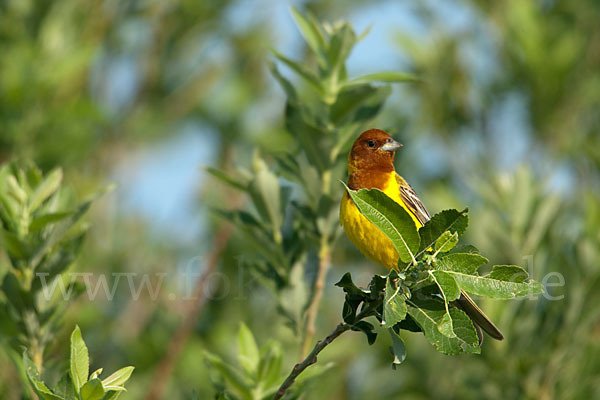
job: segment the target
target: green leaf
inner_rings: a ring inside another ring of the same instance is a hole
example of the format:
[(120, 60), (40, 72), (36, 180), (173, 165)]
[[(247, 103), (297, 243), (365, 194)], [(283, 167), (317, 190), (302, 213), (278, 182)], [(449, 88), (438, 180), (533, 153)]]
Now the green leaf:
[(418, 256), (419, 255), (428, 249), (433, 247), (438, 239), (447, 231), (453, 232), (457, 232), (459, 236), (466, 230), (468, 224), (467, 209), (460, 212), (452, 209), (443, 211), (435, 215), (420, 228), (419, 233), (421, 240)]
[[(288, 267), (288, 261), (283, 253), (284, 248), (273, 241), (272, 233), (261, 225), (260, 221), (250, 214), (240, 210), (231, 212), (223, 212), (219, 211), (219, 213), (236, 224), (244, 234), (250, 245), (256, 249), (265, 260), (261, 260), (262, 265), (266, 265), (283, 281)], [(250, 263), (255, 267), (259, 264), (256, 263)], [(263, 261), (268, 261), (267, 265)]]
[(94, 372), (90, 374), (89, 379), (90, 380), (94, 379), (99, 377), (103, 370), (103, 368), (100, 368), (94, 371)]
[(435, 260), (434, 268), (445, 271), (454, 271), (472, 275), (484, 264), (488, 263), (488, 259), (477, 254), (469, 253), (451, 253)]
[(465, 312), (453, 306), (450, 310), (450, 315), (452, 320), (453, 330), (459, 340), (461, 340), (463, 349), (466, 353), (480, 353), (479, 338), (472, 321)]
[(441, 299), (429, 297), (425, 295), (414, 295), (411, 299), (407, 301), (408, 313), (421, 328), (426, 338), (435, 346), (437, 350), (445, 354), (474, 353), (479, 353), (480, 349), (478, 345), (478, 340), (476, 331), (469, 318), (461, 311), (455, 308), (450, 308), (450, 317), (452, 320), (455, 337), (449, 337), (441, 332), (439, 328), (445, 315), (447, 315), (445, 304)]
[(97, 377), (87, 382), (83, 385), (81, 389), (80, 396), (81, 400), (100, 400), (104, 396), (105, 392), (101, 381)]
[(355, 321), (358, 308), (362, 302), (369, 300), (371, 293), (369, 291), (358, 288), (352, 281), (351, 275), (348, 271), (335, 285), (342, 288), (346, 294), (342, 312), (343, 321), (352, 325)]
[(38, 371), (36, 367), (27, 355), (26, 349), (23, 353), (23, 360), (27, 376), (33, 389), (40, 398), (44, 400), (61, 400), (64, 398), (55, 394), (46, 386), (44, 382), (40, 379)]
[(437, 253), (444, 253), (448, 252), (454, 248), (458, 242), (458, 232), (451, 233), (450, 231), (445, 231), (438, 239), (435, 244), (434, 249)]
[(352, 85), (364, 83), (372, 83), (377, 82), (394, 83), (417, 82), (421, 80), (414, 75), (406, 73), (391, 71), (382, 72), (365, 75), (351, 80), (348, 84)]
[(460, 296), (460, 290), (456, 282), (452, 277), (452, 276), (443, 271), (437, 270), (428, 272), (439, 289), (444, 299), (446, 313), (439, 322), (438, 327), (439, 331), (446, 336), (450, 337), (454, 337), (456, 336), (453, 330), (453, 322), (451, 318), (449, 307), (449, 303), (459, 298)]
[(204, 170), (211, 175), (216, 178), (232, 187), (241, 191), (247, 191), (247, 182), (242, 182), (235, 179), (231, 177), (222, 171), (212, 167), (206, 167)]
[(317, 23), (311, 18), (307, 19), (294, 7), (292, 5), (291, 9), (293, 16), (301, 33), (309, 46), (313, 51), (317, 57), (317, 59), (322, 67), (325, 67), (326, 63), (326, 45), (323, 33)]
[(55, 393), (65, 400), (76, 400), (76, 394), (73, 387), (73, 384), (70, 377), (69, 372), (66, 372), (62, 377), (55, 387), (54, 390)]
[(443, 316), (441, 320), (439, 321), (438, 326), (438, 330), (444, 335), (448, 337), (453, 338), (457, 336), (454, 332), (453, 327), (453, 322), (450, 314), (450, 310), (448, 308), (448, 311)]
[(5, 181), (6, 187), (6, 193), (13, 197), (20, 205), (24, 204), (27, 200), (27, 192), (21, 186), (17, 180), (14, 175), (9, 175)]
[(77, 325), (71, 335), (70, 358), (70, 372), (75, 391), (79, 393), (82, 387), (88, 381), (89, 365), (89, 358), (87, 346), (83, 340), (80, 329)]
[(476, 254), (480, 254), (480, 253), (479, 249), (472, 245), (468, 244), (459, 244), (453, 248), (450, 252), (453, 253), (459, 253)]
[(35, 308), (34, 298), (31, 293), (23, 289), (19, 280), (13, 271), (9, 271), (4, 275), (1, 286), (0, 286), (8, 304), (12, 305), (20, 314), (24, 314)]
[(239, 361), (242, 366), (249, 375), (254, 376), (257, 372), (259, 361), (259, 351), (254, 336), (247, 326), (243, 323), (241, 323), (237, 338), (238, 350), (238, 355)]
[(261, 348), (260, 355), (260, 361), (258, 369), (257, 379), (265, 388), (265, 396), (272, 394), (276, 391), (281, 383), (282, 353), (279, 343), (275, 342), (271, 342)]
[(118, 386), (112, 385), (110, 386), (105, 386), (104, 389), (106, 393), (111, 393), (115, 392), (117, 393), (126, 392), (127, 390), (122, 386)]
[(279, 71), (275, 63), (271, 62), (268, 62), (269, 68), (273, 76), (278, 82), (281, 87), (284, 91), (287, 97), (288, 109), (291, 104), (295, 104), (298, 100), (298, 96), (294, 87), (289, 80), (284, 77)]
[(289, 318), (294, 327), (295, 328), (299, 328), (303, 319), (303, 315), (309, 294), (309, 290), (304, 279), (305, 256), (301, 256), (294, 264), (289, 272), (288, 280), (287, 284), (280, 291), (279, 301), (281, 309)]
[(457, 299), (460, 297), (460, 290), (456, 282), (453, 277), (449, 273), (439, 270), (430, 271), (431, 276), (433, 277), (434, 281), (446, 299), (448, 303)]
[(331, 38), (327, 54), (331, 70), (338, 78), (338, 79), (343, 77), (343, 73), (342, 69), (344, 68), (345, 61), (348, 57), (357, 40), (355, 33), (350, 24), (344, 23), (341, 26), (337, 27)]
[(35, 269), (41, 260), (45, 255), (48, 249), (52, 247), (62, 239), (63, 239), (71, 227), (78, 222), (81, 217), (85, 214), (95, 200), (104, 194), (113, 190), (114, 185), (108, 185), (101, 190), (90, 196), (78, 205), (74, 212), (68, 217), (56, 224), (52, 232), (48, 237), (35, 251), (34, 255), (29, 262), (30, 269)]
[(381, 230), (385, 235), (389, 237), (398, 253), (401, 261), (406, 262), (416, 262), (414, 254), (418, 250), (420, 241), (419, 236), (412, 219), (409, 215), (401, 206), (378, 189), (373, 189), (369, 190), (363, 189), (357, 191), (349, 189), (346, 185), (346, 189), (356, 205), (364, 216)]
[[(321, 178), (316, 168), (309, 163), (305, 158), (296, 159), (293, 155), (288, 153), (273, 155), (279, 167), (277, 173), (286, 179), (299, 184), (305, 188), (306, 193), (313, 202), (317, 202), (321, 194)], [(299, 204), (298, 208), (302, 208)]]
[(107, 391), (102, 399), (103, 400), (115, 400), (119, 398), (121, 393), (123, 392), (119, 391)]
[(101, 381), (106, 390), (116, 390), (112, 387), (124, 386), (124, 385), (130, 377), (132, 373), (135, 368), (132, 366), (128, 366), (120, 369), (115, 372), (106, 378)]
[(521, 267), (513, 265), (495, 265), (489, 275), (487, 275), (487, 278), (500, 280), (503, 281), (522, 283), (528, 278), (528, 273)]
[(357, 119), (354, 113), (367, 102), (374, 99), (383, 104), (383, 102), (390, 92), (389, 87), (375, 87), (365, 84), (352, 87), (347, 87), (340, 91), (335, 102), (331, 107), (330, 116), (332, 123), (337, 124), (341, 124), (349, 120), (351, 121)]
[[(329, 157), (329, 150), (325, 147), (318, 145), (322, 140), (323, 135), (327, 135), (329, 132), (323, 128), (322, 120), (316, 117), (314, 111), (306, 106), (303, 102), (299, 101), (298, 95), (294, 87), (278, 70), (274, 62), (270, 68), (273, 75), (285, 92), (287, 96), (287, 100), (285, 112), (285, 125), (290, 134), (292, 134), (304, 151), (311, 165), (317, 169), (321, 174), (326, 168), (326, 164)], [(318, 107), (319, 110), (324, 107)]]
[(273, 49), (270, 49), (277, 59), (278, 59), (303, 78), (314, 88), (320, 93), (324, 93), (323, 89), (317, 77), (309, 70), (303, 65), (299, 63), (288, 58), (277, 51)]
[(42, 202), (52, 195), (60, 186), (62, 180), (63, 174), (61, 169), (55, 169), (49, 173), (46, 177), (35, 189), (29, 198), (29, 211), (32, 212), (40, 206)]
[(394, 370), (405, 360), (406, 356), (406, 349), (403, 341), (399, 335), (392, 329), (388, 329), (392, 339), (392, 346), (389, 348), (394, 358), (392, 363), (392, 367)]
[(209, 352), (205, 351), (205, 358), (207, 362), (221, 374), (226, 381), (232, 385), (235, 389), (241, 393), (244, 398), (252, 398), (251, 391), (250, 392), (251, 383), (247, 377), (241, 375), (238, 371), (228, 364), (224, 362), (221, 358)]
[(353, 295), (361, 297), (365, 297), (367, 296), (364, 291), (356, 286), (353, 282), (350, 272), (346, 272), (340, 280), (334, 285), (342, 288), (347, 294)]
[(13, 233), (6, 230), (0, 226), (0, 243), (8, 252), (11, 256), (17, 259), (27, 259), (29, 251), (26, 244)]
[(393, 270), (388, 276), (386, 280), (386, 284), (384, 301), (382, 325), (390, 327), (405, 319), (407, 312), (405, 300), (405, 296), (401, 289), (398, 274)]
[(367, 339), (369, 345), (372, 345), (376, 340), (377, 334), (374, 330), (374, 326), (370, 323), (366, 321), (362, 320), (360, 320), (351, 326), (351, 330), (356, 331), (361, 331), (366, 335)]
[(386, 285), (386, 276), (374, 275), (369, 283), (368, 290), (368, 294), (369, 300), (383, 299)]
[(364, 31), (360, 33), (357, 38), (357, 43), (363, 40), (370, 32), (373, 27), (373, 23), (368, 26), (363, 30)]
[(45, 214), (32, 220), (29, 226), (29, 232), (37, 232), (44, 228), (48, 225), (62, 220), (74, 214), (71, 212), (57, 212), (53, 213)]
[(255, 175), (249, 186), (249, 191), (254, 205), (261, 216), (266, 220), (270, 221), (272, 227), (273, 235), (275, 242), (280, 243), (282, 239), (280, 229), (283, 223), (283, 216), (281, 212), (281, 197), (280, 184), (278, 178), (273, 172), (269, 170), (263, 159), (257, 154), (255, 154), (254, 161), (254, 167)]
[(41, 277), (41, 274), (45, 274), (45, 282), (51, 282), (55, 277), (61, 273), (68, 267), (69, 267), (79, 253), (83, 244), (85, 237), (85, 232), (81, 233), (81, 234), (62, 242), (58, 250), (51, 253), (45, 258), (43, 263), (38, 268), (36, 271), (36, 276), (32, 283), (32, 290), (38, 290), (43, 289), (44, 282)]
[(19, 202), (5, 192), (2, 192), (1, 187), (4, 182), (0, 180), (0, 217), (6, 221), (17, 221), (20, 217), (22, 206)]
[(467, 292), (496, 299), (511, 299), (516, 297), (541, 294), (545, 291), (543, 287), (538, 281), (523, 282), (527, 275), (522, 268), (515, 266), (495, 266), (490, 274), (486, 276), (471, 275), (456, 271), (446, 271), (453, 276), (461, 289)]

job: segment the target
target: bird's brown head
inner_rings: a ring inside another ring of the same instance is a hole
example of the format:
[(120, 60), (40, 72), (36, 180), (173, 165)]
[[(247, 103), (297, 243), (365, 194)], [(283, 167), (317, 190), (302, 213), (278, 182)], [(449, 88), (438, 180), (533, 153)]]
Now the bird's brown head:
[(402, 145), (393, 139), (390, 135), (383, 131), (378, 129), (371, 129), (362, 133), (356, 140), (353, 145), (348, 158), (348, 169), (350, 174), (359, 171), (373, 171), (390, 172), (394, 170), (393, 162), (395, 153)]

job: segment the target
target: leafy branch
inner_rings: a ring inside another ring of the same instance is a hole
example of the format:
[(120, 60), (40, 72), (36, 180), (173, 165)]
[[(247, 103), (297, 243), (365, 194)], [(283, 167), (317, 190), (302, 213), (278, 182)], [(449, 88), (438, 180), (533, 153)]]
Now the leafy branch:
[(81, 248), (87, 229), (81, 219), (92, 203), (102, 192), (95, 194), (78, 204), (73, 201), (74, 195), (61, 185), (63, 176), (61, 169), (55, 169), (44, 176), (35, 165), (28, 163), (8, 163), (0, 167), (0, 245), (7, 254), (11, 267), (4, 276), (0, 288), (4, 296), (0, 302), (1, 333), (12, 359), (22, 369), (20, 354), (24, 346), (37, 370), (41, 372), (45, 348), (52, 338), (58, 326), (58, 318), (81, 292), (81, 286), (75, 281), (61, 291), (69, 297), (64, 302), (45, 294), (46, 288), (51, 287), (74, 261)]
[(22, 354), (27, 377), (36, 394), (43, 400), (116, 400), (122, 392), (126, 390), (124, 386), (132, 374), (134, 367), (130, 366), (122, 368), (105, 378), (99, 379), (104, 369), (100, 368), (89, 374), (89, 356), (88, 349), (82, 337), (80, 329), (77, 325), (71, 334), (70, 357), (69, 369), (51, 391), (41, 379), (38, 369), (30, 359), (26, 351)]
[(295, 365), (286, 379), (281, 385), (273, 397), (273, 400), (281, 399), (297, 378), (303, 371), (311, 365), (317, 363), (317, 355), (327, 346), (333, 342), (339, 336), (350, 329), (351, 325), (344, 323), (340, 323), (325, 339), (317, 342), (313, 349), (303, 361)]
[(526, 281), (527, 273), (520, 266), (494, 266), (489, 274), (481, 276), (476, 271), (489, 261), (476, 253), (476, 249), (470, 246), (467, 251), (457, 245), (459, 235), (465, 231), (469, 220), (465, 211), (447, 210), (437, 214), (418, 231), (407, 212), (378, 189), (356, 191), (345, 188), (363, 215), (373, 223), (390, 238), (401, 257), (398, 271), (393, 270), (386, 276), (374, 275), (367, 289), (360, 289), (353, 282), (349, 272), (336, 285), (342, 288), (346, 294), (342, 314), (343, 320), (331, 334), (317, 344), (307, 358), (296, 364), (273, 398), (280, 399), (304, 370), (318, 361), (316, 357), (327, 345), (348, 330), (362, 331), (366, 336), (369, 344), (373, 344), (377, 338), (374, 325), (363, 319), (373, 316), (379, 321), (379, 325), (389, 331), (392, 337), (393, 367), (405, 360), (405, 346), (399, 334), (401, 330), (423, 333), (426, 339), (439, 351), (445, 354), (480, 353), (479, 337), (473, 323), (467, 314), (453, 304), (460, 296), (462, 291), (497, 299), (508, 299), (520, 296), (541, 294), (544, 289), (538, 281)]
[[(247, 194), (253, 206), (251, 210), (218, 211), (221, 215), (234, 223), (252, 246), (253, 252), (244, 256), (240, 262), (276, 294), (281, 312), (302, 342), (302, 361), (296, 365), (272, 395), (272, 379), (267, 392), (257, 369), (239, 375), (229, 364), (207, 355), (207, 360), (218, 367), (224, 380), (244, 399), (282, 398), (309, 370), (314, 371), (317, 355), (344, 332), (351, 330), (363, 332), (371, 345), (377, 338), (376, 325), (367, 320), (374, 317), (392, 336), (393, 366), (405, 360), (405, 347), (400, 336), (401, 329), (421, 333), (442, 353), (480, 353), (477, 331), (467, 314), (454, 305), (463, 292), (495, 298), (507, 298), (543, 292), (542, 285), (528, 280), (524, 270), (516, 266), (495, 266), (489, 275), (478, 275), (477, 269), (488, 262), (472, 247), (459, 246), (457, 242), (468, 226), (467, 211), (447, 210), (436, 215), (418, 231), (411, 218), (402, 207), (378, 190), (347, 191), (363, 215), (390, 238), (399, 256), (398, 268), (385, 276), (374, 276), (367, 289), (360, 289), (348, 273), (336, 284), (346, 292), (342, 315), (343, 320), (333, 332), (310, 349), (314, 326), (329, 264), (331, 248), (340, 232), (338, 217), (339, 191), (333, 189), (333, 183), (344, 178), (345, 155), (355, 137), (372, 124), (390, 93), (387, 83), (417, 81), (414, 77), (398, 72), (377, 73), (353, 79), (348, 79), (345, 62), (352, 48), (360, 39), (349, 24), (343, 22), (333, 25), (321, 24), (293, 9), (294, 18), (312, 53), (316, 67), (304, 65), (274, 51), (275, 58), (297, 75), (308, 90), (301, 90), (281, 73), (274, 63), (270, 70), (286, 94), (285, 126), (298, 145), (290, 153), (262, 156), (256, 151), (251, 171), (241, 168), (229, 175), (214, 169), (207, 170), (224, 183)], [(304, 275), (316, 277), (310, 291), (304, 281)], [(268, 159), (274, 160), (275, 167), (269, 166)], [(316, 272), (309, 269), (316, 264)]]
[[(300, 348), (301, 358), (305, 357), (313, 344), (318, 312), (335, 242), (341, 231), (338, 222), (339, 191), (333, 191), (333, 184), (345, 175), (346, 153), (354, 137), (372, 125), (391, 92), (390, 83), (410, 82), (417, 80), (409, 74), (395, 71), (380, 72), (356, 78), (347, 77), (346, 62), (352, 50), (364, 35), (357, 35), (349, 23), (321, 24), (311, 16), (292, 9), (294, 19), (313, 57), (314, 63), (300, 63), (273, 49), (273, 55), (277, 62), (270, 64), (271, 73), (286, 94), (285, 127), (296, 142), (289, 153), (262, 155), (256, 151), (251, 171), (241, 168), (229, 174), (210, 168), (206, 170), (224, 183), (248, 195), (251, 200), (252, 210), (218, 211), (222, 216), (233, 221), (256, 251), (243, 257), (242, 263), (266, 285), (274, 291), (280, 301), (279, 308), (302, 342)], [(298, 82), (285, 76), (280, 66), (289, 70), (298, 78)], [(315, 276), (309, 287), (304, 281), (304, 276)], [(297, 196), (293, 196), (290, 184), (295, 186)], [(274, 161), (274, 167), (268, 164), (269, 159)]]

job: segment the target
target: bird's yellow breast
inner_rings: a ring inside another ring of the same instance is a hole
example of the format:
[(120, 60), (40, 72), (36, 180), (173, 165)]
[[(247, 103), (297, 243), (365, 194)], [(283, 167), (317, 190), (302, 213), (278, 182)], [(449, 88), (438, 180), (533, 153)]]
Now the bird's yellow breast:
[[(389, 269), (393, 269), (397, 268), (398, 258), (398, 254), (389, 238), (365, 217), (360, 212), (346, 191), (343, 197), (340, 207), (340, 222), (344, 229), (349, 240), (368, 258), (384, 266)], [(411, 216), (416, 225), (417, 229), (422, 226), (415, 216), (402, 200), (395, 172), (390, 172), (382, 191), (389, 197), (402, 206)]]

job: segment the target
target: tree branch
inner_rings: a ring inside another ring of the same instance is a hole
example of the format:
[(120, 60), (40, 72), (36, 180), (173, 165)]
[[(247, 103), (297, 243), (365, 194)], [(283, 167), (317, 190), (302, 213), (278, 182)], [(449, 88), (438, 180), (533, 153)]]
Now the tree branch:
[(326, 239), (324, 239), (319, 254), (319, 262), (316, 280), (315, 280), (312, 300), (307, 312), (307, 318), (303, 344), (301, 352), (301, 358), (306, 357), (310, 345), (316, 331), (315, 323), (321, 301), (327, 273), (331, 264), (330, 249)]
[(345, 323), (341, 323), (323, 340), (318, 341), (313, 349), (304, 360), (294, 366), (292, 370), (273, 397), (273, 400), (281, 399), (289, 388), (295, 381), (298, 376), (309, 366), (317, 362), (317, 355), (329, 344), (343, 333), (350, 329), (350, 325)]
[(225, 223), (214, 236), (211, 253), (207, 262), (207, 267), (198, 280), (192, 296), (193, 300), (186, 312), (181, 324), (178, 328), (169, 344), (165, 354), (155, 371), (154, 377), (145, 398), (147, 400), (157, 400), (161, 398), (178, 358), (193, 332), (200, 313), (205, 303), (206, 297), (205, 293), (206, 287), (212, 275), (216, 270), (220, 257), (226, 246), (233, 232), (233, 227), (230, 223)]
[[(205, 292), (211, 277), (217, 269), (219, 261), (234, 231), (234, 226), (230, 223), (224, 222), (213, 237), (213, 241), (211, 247), (212, 250), (208, 256), (205, 269), (202, 274), (196, 282), (192, 296), (192, 302), (185, 311), (183, 319), (176, 331), (173, 335), (166, 352), (155, 370), (154, 378), (145, 396), (145, 400), (157, 400), (161, 398), (179, 357), (193, 332), (199, 316), (206, 302), (207, 297)], [(238, 207), (241, 200), (240, 194), (236, 192), (234, 193), (227, 189), (226, 196), (229, 200), (228, 205), (235, 208)], [(223, 157), (225, 165), (230, 156), (231, 152), (227, 148)]]

